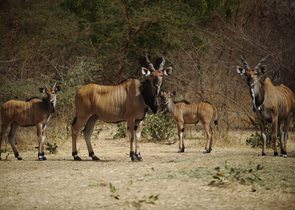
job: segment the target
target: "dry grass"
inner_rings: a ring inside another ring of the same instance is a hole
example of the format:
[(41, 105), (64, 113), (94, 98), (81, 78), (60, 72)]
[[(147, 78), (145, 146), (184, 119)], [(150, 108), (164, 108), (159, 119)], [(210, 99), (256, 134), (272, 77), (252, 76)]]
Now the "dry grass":
[[(251, 149), (245, 146), (245, 137), (250, 133), (240, 131), (228, 133), (230, 141), (238, 141), (232, 146), (227, 146), (221, 139), (217, 139), (213, 152), (209, 154), (202, 154), (205, 140), (199, 131), (197, 137), (185, 140), (187, 151), (183, 154), (177, 154), (177, 144), (168, 145), (164, 143), (146, 142), (141, 144), (141, 152), (145, 161), (138, 163), (131, 162), (129, 156), (129, 144), (127, 139), (111, 140), (111, 136), (114, 131), (111, 127), (103, 127), (103, 129), (92, 141), (96, 153), (102, 160), (98, 162), (90, 161), (84, 140), (80, 138), (78, 145), (80, 154), (84, 161), (80, 162), (72, 161), (71, 152), (71, 140), (67, 137), (59, 144), (58, 153), (54, 155), (47, 155), (49, 161), (41, 162), (37, 161), (36, 150), (19, 150), (25, 161), (16, 161), (14, 157), (9, 156), (7, 161), (0, 161), (0, 206), (4, 209), (120, 209), (295, 209), (295, 187), (294, 183), (295, 173), (295, 137), (293, 132), (290, 136), (289, 147), (289, 158), (273, 157), (272, 151), (268, 149), (266, 158), (259, 156), (261, 149)], [(260, 164), (264, 168), (258, 174), (261, 179), (250, 183), (242, 184), (233, 180), (229, 177), (225, 181), (229, 183), (222, 187), (209, 185), (216, 173), (215, 167), (222, 167), (226, 164), (230, 167), (238, 169), (250, 169)]]

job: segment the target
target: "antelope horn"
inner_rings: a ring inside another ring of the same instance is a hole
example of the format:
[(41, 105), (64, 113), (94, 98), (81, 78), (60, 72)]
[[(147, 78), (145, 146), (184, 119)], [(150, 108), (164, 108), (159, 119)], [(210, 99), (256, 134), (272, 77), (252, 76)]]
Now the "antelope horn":
[(163, 56), (162, 57), (162, 61), (160, 65), (159, 66), (159, 70), (163, 70), (165, 64), (165, 60)]
[(246, 69), (250, 69), (250, 67), (248, 63), (244, 58), (242, 54), (240, 57), (243, 64)]
[(55, 81), (53, 88), (52, 89), (54, 90), (56, 86), (57, 83)]
[(155, 69), (153, 65), (148, 58), (147, 53), (145, 54), (146, 60), (151, 70), (155, 71)]
[(265, 60), (269, 57), (271, 56), (269, 55), (266, 56), (259, 61), (259, 62), (255, 67), (255, 69), (260, 67), (261, 66), (264, 61), (265, 63)]

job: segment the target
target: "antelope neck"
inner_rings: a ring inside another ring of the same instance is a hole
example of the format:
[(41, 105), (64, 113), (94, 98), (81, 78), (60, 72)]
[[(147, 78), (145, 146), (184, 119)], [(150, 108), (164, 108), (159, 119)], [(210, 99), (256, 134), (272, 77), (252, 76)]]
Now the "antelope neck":
[(262, 82), (258, 81), (260, 80), (256, 80), (252, 83), (250, 83), (250, 93), (251, 95), (253, 108), (254, 112), (261, 111), (263, 102), (264, 100), (264, 88)]
[(175, 107), (175, 105), (173, 101), (171, 100), (173, 99), (169, 99), (166, 103), (167, 108), (169, 112), (173, 112), (173, 111)]
[(50, 100), (50, 98), (42, 98), (43, 105), (45, 110), (46, 110), (48, 114), (54, 113), (55, 111), (55, 103)]
[(155, 87), (153, 85), (151, 80), (149, 79), (147, 79), (141, 83), (141, 93), (143, 97), (145, 104), (151, 109), (153, 113), (156, 113), (157, 111), (158, 106), (156, 97), (157, 95), (157, 91)]

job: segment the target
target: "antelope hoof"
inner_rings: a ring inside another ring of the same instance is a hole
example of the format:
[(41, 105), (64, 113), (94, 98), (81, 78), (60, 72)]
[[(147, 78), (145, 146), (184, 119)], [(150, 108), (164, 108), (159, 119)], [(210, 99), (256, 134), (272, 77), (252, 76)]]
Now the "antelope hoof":
[(95, 161), (99, 161), (100, 159), (96, 156), (92, 156), (92, 160)]
[(212, 149), (213, 148), (208, 148), (210, 149), (206, 150), (207, 153), (211, 153)]
[(131, 161), (136, 162), (138, 161), (137, 157), (134, 155), (131, 156)]
[(278, 152), (274, 152), (274, 156), (277, 157), (278, 156)]
[(48, 159), (44, 156), (39, 156), (38, 159), (40, 161), (46, 160)]
[(130, 152), (131, 161), (135, 162), (138, 161), (137, 153), (136, 155), (134, 152)]
[(95, 154), (94, 152), (90, 152), (89, 155), (90, 158), (91, 156), (92, 160), (96, 161), (100, 160)]
[(266, 153), (264, 152), (262, 152), (262, 156), (266, 156)]
[(17, 157), (17, 160), (22, 160), (22, 159), (18, 152), (16, 153), (15, 154), (16, 159)]
[(47, 160), (47, 159), (44, 154), (44, 152), (40, 153), (38, 153), (38, 160), (42, 161), (43, 160)]
[(77, 161), (81, 161), (82, 160), (77, 154), (75, 157), (74, 155), (74, 160)]
[(287, 158), (287, 152), (286, 151), (282, 151), (281, 154), (282, 157)]
[(183, 148), (179, 148), (178, 151), (178, 153), (184, 153), (185, 149), (184, 146)]
[(282, 157), (287, 158), (287, 154), (283, 154)]
[(77, 152), (72, 152), (72, 156), (73, 156), (75, 161), (81, 161), (82, 159), (78, 156)]
[(143, 160), (142, 157), (140, 153), (136, 154), (135, 155), (138, 161), (142, 161)]

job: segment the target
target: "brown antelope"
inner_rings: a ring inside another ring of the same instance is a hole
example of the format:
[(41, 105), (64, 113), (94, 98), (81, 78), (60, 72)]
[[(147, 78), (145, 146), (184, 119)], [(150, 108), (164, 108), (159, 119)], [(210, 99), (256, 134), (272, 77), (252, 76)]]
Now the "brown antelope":
[(1, 105), (1, 120), (0, 145), (0, 160), (1, 158), (1, 146), (3, 137), (10, 126), (10, 131), (8, 135), (8, 139), (10, 143), (15, 156), (19, 160), (23, 160), (19, 154), (15, 144), (15, 137), (17, 129), (20, 126), (24, 127), (33, 126), (37, 126), (37, 133), (39, 146), (38, 149), (38, 160), (46, 160), (44, 153), (45, 130), (52, 113), (55, 111), (56, 101), (56, 92), (60, 91), (60, 86), (55, 85), (51, 88), (39, 88), (40, 92), (46, 94), (46, 97), (40, 99), (35, 97), (27, 100), (27, 101), (14, 100), (10, 100)]
[(157, 71), (146, 55), (146, 59), (148, 63), (150, 70), (146, 68), (142, 67), (142, 73), (145, 77), (145, 80), (141, 82), (137, 79), (128, 79), (117, 85), (106, 85), (88, 84), (83, 86), (76, 92), (75, 101), (75, 117), (72, 126), (72, 154), (75, 160), (81, 160), (77, 153), (77, 140), (80, 129), (84, 126), (83, 132), (90, 157), (94, 160), (100, 160), (94, 153), (90, 140), (96, 120), (99, 120), (110, 123), (114, 123), (126, 121), (130, 140), (130, 156), (132, 161), (141, 161), (142, 158), (138, 150), (138, 143), (141, 133), (141, 122), (144, 118), (149, 107), (156, 114), (158, 105), (156, 97), (158, 96), (162, 83), (163, 77), (172, 74), (172, 67), (164, 68), (165, 60), (162, 56), (162, 61)]
[(165, 92), (160, 92), (165, 104), (165, 108), (171, 113), (176, 122), (178, 131), (179, 143), (179, 148), (178, 152), (183, 153), (185, 149), (183, 136), (184, 132), (184, 124), (196, 124), (199, 122), (201, 122), (205, 130), (207, 137), (207, 142), (205, 148), (205, 153), (210, 153), (212, 150), (213, 139), (213, 135), (212, 122), (216, 125), (218, 124), (218, 118), (217, 111), (216, 107), (206, 102), (196, 103), (180, 102), (176, 102), (178, 103), (173, 102), (172, 97), (177, 93)]
[(265, 156), (266, 143), (265, 126), (267, 122), (272, 123), (272, 139), (274, 152), (274, 156), (278, 156), (276, 141), (278, 134), (278, 127), (279, 129), (279, 135), (281, 146), (281, 154), (283, 157), (287, 157), (287, 149), (286, 147), (288, 135), (288, 130), (290, 122), (291, 115), (295, 108), (295, 98), (293, 92), (289, 88), (282, 84), (276, 87), (269, 78), (262, 79), (261, 76), (265, 73), (266, 69), (266, 65), (263, 64), (268, 56), (264, 58), (253, 68), (251, 68), (246, 60), (241, 55), (241, 60), (244, 66), (244, 68), (237, 66), (236, 69), (238, 74), (246, 76), (247, 82), (250, 88), (250, 92), (252, 100), (253, 111), (256, 113), (261, 131), (261, 134), (263, 142), (262, 152), (262, 156)]

